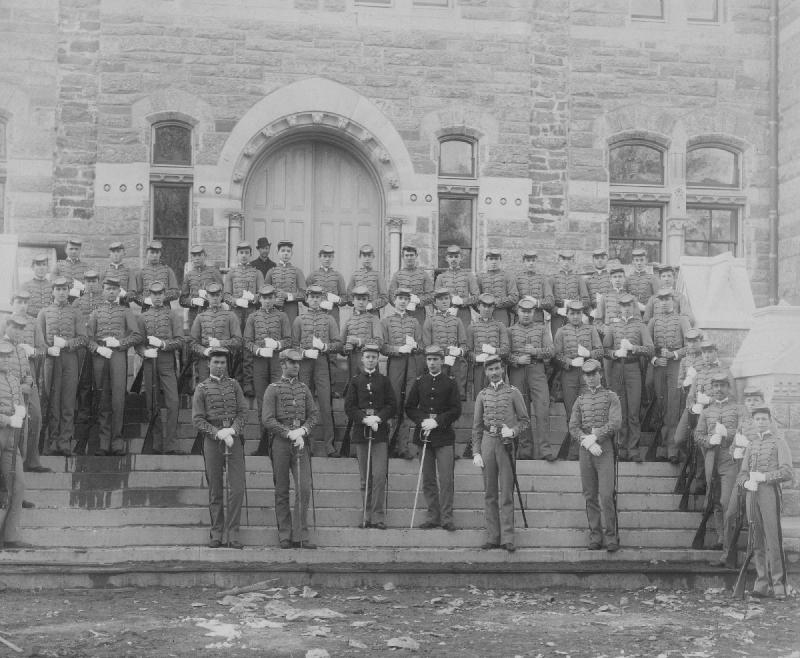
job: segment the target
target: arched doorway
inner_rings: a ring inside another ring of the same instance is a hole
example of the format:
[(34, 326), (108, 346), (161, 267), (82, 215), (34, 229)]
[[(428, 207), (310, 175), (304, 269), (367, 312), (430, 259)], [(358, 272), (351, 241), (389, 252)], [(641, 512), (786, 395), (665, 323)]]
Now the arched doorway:
[(351, 152), (335, 143), (306, 137), (288, 142), (266, 152), (252, 167), (245, 188), (243, 208), (245, 213), (244, 236), (251, 242), (266, 235), (274, 245), (282, 238), (291, 239), (295, 244), (293, 263), (307, 273), (317, 265), (317, 251), (322, 244), (332, 244), (336, 250), (335, 267), (341, 271), (346, 280), (357, 266), (358, 245), (371, 242), (376, 248), (376, 268), (382, 268), (383, 248), (382, 234), (383, 202), (381, 191), (368, 167)]

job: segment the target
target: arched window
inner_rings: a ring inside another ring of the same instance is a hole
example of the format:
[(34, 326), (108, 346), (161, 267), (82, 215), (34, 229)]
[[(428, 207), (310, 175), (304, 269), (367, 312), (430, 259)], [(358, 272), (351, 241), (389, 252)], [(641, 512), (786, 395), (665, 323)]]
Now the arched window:
[(713, 145), (701, 145), (690, 149), (687, 154), (686, 167), (687, 186), (692, 187), (725, 188), (740, 188), (740, 160), (738, 152), (726, 147)]
[(192, 166), (192, 128), (180, 122), (164, 121), (153, 125), (152, 154), (152, 165), (187, 166)]
[(664, 150), (654, 145), (643, 142), (623, 142), (613, 146), (610, 150), (609, 168), (610, 174), (610, 181), (612, 185), (664, 185), (665, 181), (664, 162)]
[(476, 178), (475, 142), (466, 138), (445, 138), (440, 142), (439, 157), (439, 177)]
[(476, 180), (463, 180), (477, 178), (477, 140), (460, 133), (441, 136), (439, 143), (438, 174), (439, 179), (438, 192), (438, 268), (444, 268), (448, 266), (445, 256), (447, 247), (455, 244), (462, 248), (462, 264), (468, 268), (473, 260), (473, 244), (475, 229), (478, 186)]

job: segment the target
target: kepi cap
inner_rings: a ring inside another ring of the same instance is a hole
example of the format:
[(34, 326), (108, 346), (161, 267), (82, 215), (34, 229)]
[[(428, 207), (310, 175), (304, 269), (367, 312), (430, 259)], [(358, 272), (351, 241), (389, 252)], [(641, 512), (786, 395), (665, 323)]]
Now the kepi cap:
[(165, 288), (164, 284), (159, 281), (153, 281), (149, 286), (149, 291), (152, 293), (157, 293), (164, 292)]
[(274, 286), (268, 284), (264, 284), (259, 290), (259, 295), (263, 296), (267, 296), (276, 294), (276, 290)]
[(8, 317), (7, 322), (15, 325), (23, 329), (28, 323), (28, 319), (25, 315), (15, 314)]
[(701, 349), (704, 350), (716, 350), (717, 348), (716, 344), (713, 341), (709, 340), (704, 340), (701, 344)]
[(439, 288), (434, 291), (434, 297), (436, 298), (446, 296), (450, 296), (451, 293), (450, 293), (449, 289), (445, 288)]
[(521, 310), (531, 310), (535, 309), (535, 305), (532, 299), (527, 297), (523, 297), (517, 304), (517, 308)]
[(69, 282), (67, 278), (62, 276), (54, 278), (50, 286), (54, 288), (57, 287), (62, 287), (69, 288)]
[(461, 247), (457, 245), (451, 245), (447, 248), (446, 253), (449, 255), (460, 254), (461, 252)]
[(107, 285), (115, 287), (121, 287), (121, 282), (119, 278), (115, 276), (106, 276), (103, 281), (103, 285)]
[(584, 308), (582, 303), (577, 300), (571, 300), (566, 306), (566, 311), (578, 311), (583, 312)]
[(277, 244), (277, 249), (279, 249), (284, 246), (289, 246), (287, 247), (293, 248), (294, 246), (293, 242), (291, 240), (283, 239), (285, 240), (280, 240)]
[(306, 295), (325, 295), (325, 290), (321, 286), (317, 285), (311, 285), (306, 287)]
[(236, 244), (236, 251), (244, 250), (248, 250), (252, 251), (252, 248), (249, 242), (245, 241), (243, 241)]
[(46, 262), (49, 260), (49, 256), (46, 254), (37, 254), (33, 256), (32, 261), (33, 264), (39, 263)]
[(360, 285), (353, 288), (351, 294), (354, 296), (369, 296), (370, 292), (368, 288), (364, 285)]
[(410, 298), (412, 291), (409, 289), (405, 287), (398, 287), (395, 292), (395, 297), (402, 296)]
[(495, 354), (488, 356), (484, 362), (484, 369), (494, 363), (501, 363), (502, 361), (499, 355)]
[(108, 249), (111, 251), (124, 249), (124, 244), (120, 241), (116, 241), (109, 244)]
[(614, 265), (609, 268), (609, 274), (621, 273), (625, 274), (625, 268), (621, 265)]
[(147, 246), (147, 250), (155, 251), (159, 251), (163, 250), (163, 245), (161, 241), (157, 240), (153, 240), (149, 242)]
[(771, 411), (769, 407), (767, 406), (759, 406), (755, 408), (754, 408), (751, 413), (751, 417), (758, 413), (765, 413), (769, 415), (771, 418)]
[(225, 357), (229, 356), (230, 352), (227, 347), (215, 347), (210, 349), (209, 357), (220, 356), (225, 356)]
[(318, 253), (321, 255), (322, 254), (331, 254), (335, 253), (335, 250), (333, 246), (326, 244), (321, 246)]
[(618, 300), (619, 305), (620, 304), (631, 304), (633, 303), (635, 299), (632, 294), (625, 294), (621, 295)]
[(689, 340), (693, 340), (702, 339), (703, 335), (702, 331), (696, 328), (692, 328), (684, 334), (684, 338)]
[(84, 271), (84, 279), (98, 279), (99, 275), (97, 271), (92, 269), (91, 269)]
[(534, 250), (524, 250), (522, 256), (523, 259), (530, 258), (534, 259), (538, 258), (538, 253)]
[(218, 294), (222, 292), (222, 287), (218, 282), (212, 282), (207, 285), (205, 289), (208, 294)]
[(31, 296), (30, 292), (26, 290), (20, 290), (12, 294), (12, 300), (17, 299), (30, 300)]
[(374, 249), (372, 245), (368, 244), (364, 244), (360, 246), (359, 251), (359, 255), (365, 255), (374, 254)]
[(479, 295), (478, 300), (481, 303), (487, 305), (496, 305), (496, 298), (492, 294), (486, 293), (482, 293), (484, 294)]
[(743, 392), (743, 396), (748, 397), (752, 397), (757, 396), (764, 397), (763, 391), (759, 386), (753, 385), (749, 385), (744, 388)]
[(425, 348), (425, 353), (426, 357), (431, 356), (436, 356), (443, 357), (444, 353), (443, 349), (437, 345), (430, 345)]
[(647, 252), (645, 249), (641, 248), (636, 248), (631, 251), (631, 256), (634, 257), (642, 256), (646, 257), (647, 256)]
[(363, 354), (363, 352), (371, 352), (380, 353), (380, 346), (375, 342), (370, 341), (364, 344), (361, 350)]
[(658, 290), (656, 294), (657, 297), (662, 298), (673, 297), (674, 293), (673, 289), (665, 287)]
[(288, 360), (296, 362), (301, 362), (303, 358), (301, 352), (295, 349), (287, 349), (280, 352), (279, 357), (280, 361), (286, 361)]
[(582, 372), (585, 374), (589, 374), (593, 373), (598, 370), (601, 366), (600, 362), (594, 359), (587, 359), (581, 367)]
[(557, 252), (558, 257), (561, 258), (569, 259), (574, 258), (575, 255), (573, 250), (571, 250), (562, 249)]
[(710, 381), (713, 382), (722, 382), (729, 383), (728, 373), (721, 371), (717, 371), (711, 374)]
[(593, 249), (592, 255), (593, 257), (606, 256), (609, 254), (605, 248), (599, 248), (594, 250)]
[(78, 238), (68, 238), (67, 240), (67, 244), (71, 244), (77, 246), (82, 246), (82, 240)]
[(412, 245), (404, 245), (401, 251), (405, 251), (412, 252), (416, 254), (418, 253), (418, 250), (416, 246)]
[(205, 253), (205, 248), (201, 245), (193, 245), (190, 250), (191, 255), (192, 254), (196, 254)]
[(501, 253), (499, 250), (495, 249), (487, 249), (485, 256), (487, 258), (502, 258)]

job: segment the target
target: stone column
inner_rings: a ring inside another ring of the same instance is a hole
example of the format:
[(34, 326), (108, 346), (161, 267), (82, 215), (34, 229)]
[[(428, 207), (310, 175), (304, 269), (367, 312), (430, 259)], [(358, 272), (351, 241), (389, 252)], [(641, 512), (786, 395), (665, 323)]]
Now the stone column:
[(228, 265), (236, 264), (236, 244), (242, 240), (242, 231), (244, 219), (244, 213), (237, 211), (231, 211), (227, 213), (228, 223)]
[(672, 265), (677, 265), (684, 253), (684, 243), (685, 225), (688, 220), (687, 216), (672, 216), (667, 219), (666, 226), (666, 234), (667, 238), (666, 245), (666, 254), (665, 262)]
[(389, 233), (389, 262), (385, 270), (388, 277), (401, 266), (401, 245), (402, 225), (406, 222), (406, 218), (401, 216), (391, 216), (387, 218), (387, 225)]

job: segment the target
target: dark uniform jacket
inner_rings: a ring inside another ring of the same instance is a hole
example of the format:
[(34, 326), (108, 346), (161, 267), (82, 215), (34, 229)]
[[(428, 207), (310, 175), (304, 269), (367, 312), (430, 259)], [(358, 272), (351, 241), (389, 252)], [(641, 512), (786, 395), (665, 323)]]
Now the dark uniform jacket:
[(262, 409), (262, 424), (273, 438), (287, 438), (289, 431), (293, 429), (305, 428), (307, 437), (319, 420), (319, 412), (318, 407), (309, 388), (297, 378), (282, 377), (279, 381), (269, 385), (264, 394)]
[(374, 435), (374, 441), (386, 442), (389, 436), (388, 421), (396, 415), (396, 400), (388, 378), (376, 370), (370, 374), (362, 371), (352, 378), (347, 388), (347, 395), (345, 401), (345, 410), (347, 415), (353, 422), (351, 438), (355, 443), (367, 441), (366, 436), (371, 430), (361, 422), (367, 415), (376, 415), (381, 418), (381, 422), (378, 426), (378, 430)]
[(619, 398), (614, 392), (602, 387), (592, 390), (587, 387), (583, 393), (577, 399), (573, 407), (572, 414), (569, 420), (569, 431), (573, 440), (580, 443), (584, 434), (594, 433), (601, 448), (605, 451), (612, 445), (615, 432), (619, 430), (622, 424), (621, 405)]
[(234, 429), (236, 437), (241, 441), (245, 440), (244, 431), (246, 416), (249, 406), (241, 388), (237, 381), (229, 377), (225, 376), (218, 378), (212, 376), (197, 385), (193, 398), (192, 415), (192, 422), (195, 428), (206, 436), (214, 439), (217, 432), (221, 429), (230, 427)]
[(431, 432), (429, 437), (431, 446), (435, 448), (455, 444), (455, 433), (452, 426), (461, 415), (461, 404), (460, 393), (455, 378), (441, 373), (435, 377), (426, 372), (415, 380), (406, 398), (406, 414), (417, 426), (415, 433), (415, 443), (421, 444), (420, 423), (427, 418), (433, 418), (438, 423), (438, 427)]
[(27, 312), (29, 316), (36, 318), (40, 310), (52, 302), (52, 284), (47, 278), (39, 279), (34, 278), (23, 284), (22, 289), (30, 293), (30, 299)]

